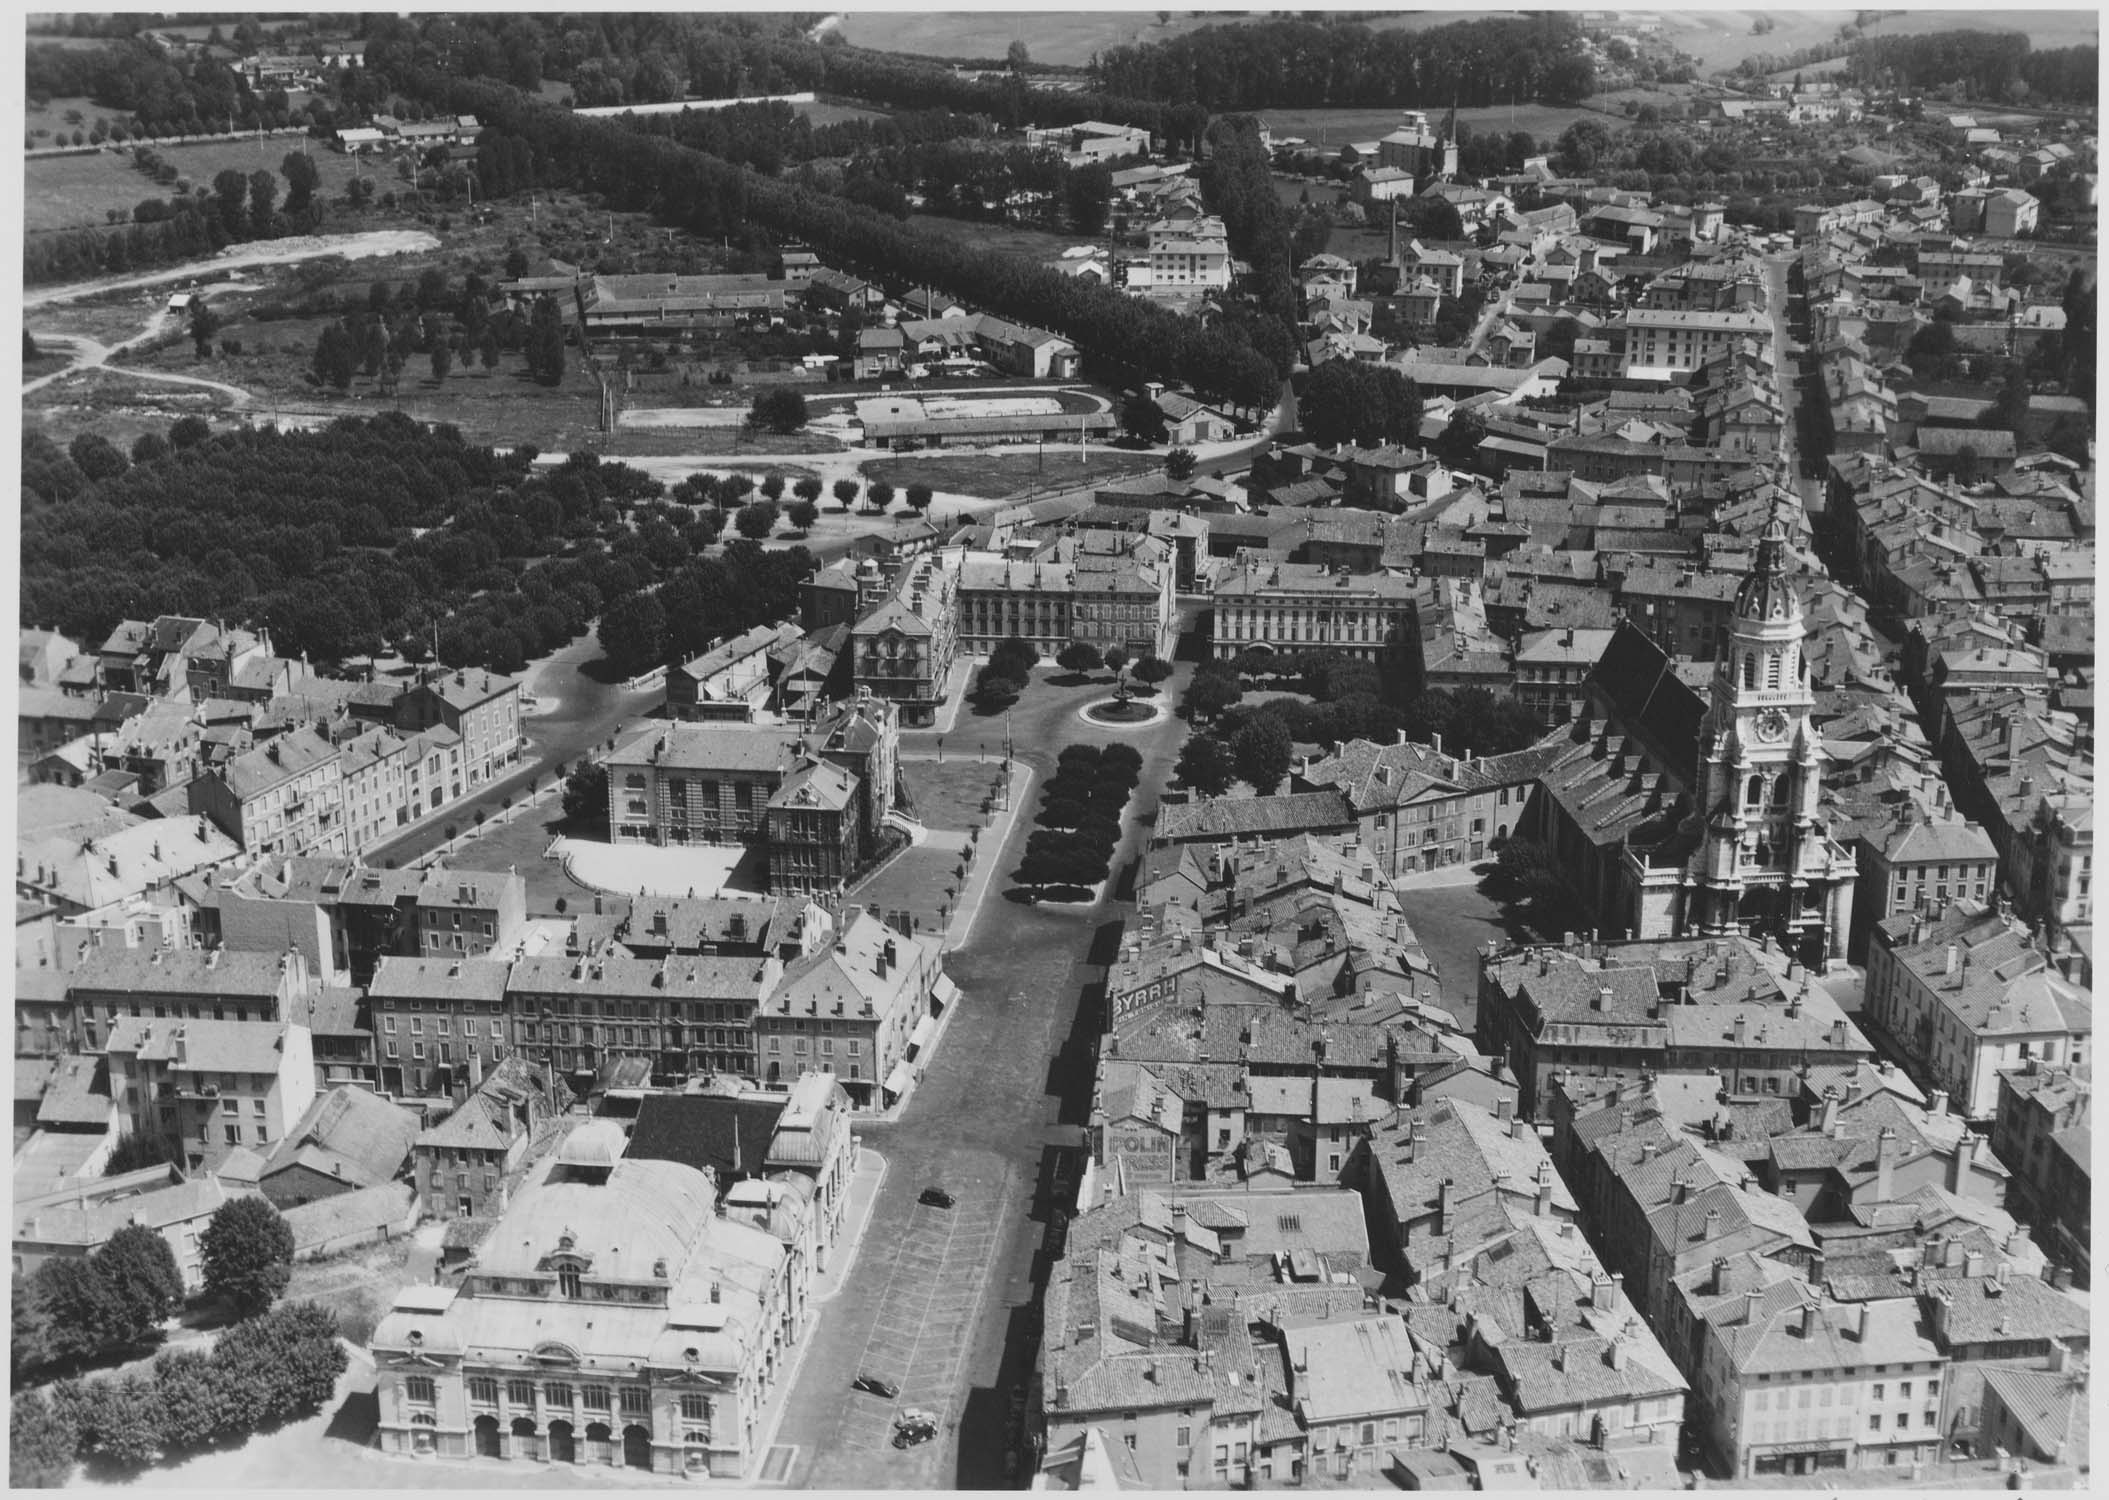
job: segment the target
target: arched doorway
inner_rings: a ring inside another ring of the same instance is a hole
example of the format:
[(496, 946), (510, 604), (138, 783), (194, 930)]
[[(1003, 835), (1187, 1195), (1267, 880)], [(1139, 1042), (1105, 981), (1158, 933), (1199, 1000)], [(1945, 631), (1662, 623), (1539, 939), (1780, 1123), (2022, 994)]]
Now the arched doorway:
[(574, 1428), (570, 1422), (562, 1419), (552, 1422), (548, 1433), (550, 1461), (569, 1464), (576, 1462), (576, 1446)]
[(540, 1457), (540, 1441), (536, 1433), (536, 1426), (533, 1418), (524, 1416), (513, 1419), (511, 1426), (511, 1457), (518, 1459), (535, 1459)]
[(501, 1445), (498, 1421), (493, 1415), (478, 1416), (474, 1424), (475, 1451), (478, 1456), (495, 1458), (501, 1456)]
[(612, 1429), (608, 1423), (595, 1421), (589, 1423), (586, 1429), (586, 1460), (589, 1464), (612, 1465), (615, 1461)]
[(625, 1466), (648, 1470), (653, 1467), (651, 1435), (647, 1428), (633, 1424), (625, 1428), (623, 1436), (623, 1462)]

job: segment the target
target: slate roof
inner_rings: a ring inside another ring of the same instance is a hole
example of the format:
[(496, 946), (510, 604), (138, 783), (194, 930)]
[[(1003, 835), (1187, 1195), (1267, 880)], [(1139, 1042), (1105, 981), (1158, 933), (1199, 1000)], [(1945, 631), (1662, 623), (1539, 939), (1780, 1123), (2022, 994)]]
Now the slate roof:
[(107, 1070), (101, 1057), (69, 1055), (53, 1064), (31, 1059), (17, 1059), (18, 1098), (20, 1094), (22, 1067), (25, 1062), (40, 1063), (40, 1070), (49, 1069), (36, 1115), (38, 1126), (108, 1126), (112, 1110)]
[(1355, 815), (1345, 796), (1336, 789), (1261, 798), (1206, 798), (1182, 804), (1161, 804), (1152, 838), (1159, 843), (1230, 839), (1243, 836), (1350, 830), (1357, 825)]
[(264, 1169), (264, 1177), (299, 1166), (364, 1187), (390, 1180), (401, 1170), (420, 1129), (420, 1116), (361, 1088), (340, 1085), (319, 1096), (271, 1155)]
[(2054, 1288), (2036, 1277), (2008, 1275), (2003, 1282), (1993, 1276), (1945, 1281), (1923, 1301), (1943, 1294), (1947, 1300), (1945, 1341), (1951, 1348), (1992, 1342), (2058, 1339), (2070, 1341), (2088, 1339), (2090, 1324), (2088, 1310), (2068, 1293)]
[(720, 1096), (651, 1094), (642, 1099), (626, 1155), (630, 1159), (653, 1159), (671, 1161), (714, 1173), (721, 1190), (737, 1177), (760, 1177), (765, 1169), (769, 1145), (786, 1101), (777, 1099), (728, 1098)]
[[(284, 1024), (270, 1021), (162, 1020), (136, 1016), (120, 1016), (113, 1026), (105, 1048), (108, 1053), (136, 1054), (143, 1059), (160, 1061), (178, 1072), (276, 1074), (283, 1059)], [(178, 1035), (185, 1058), (175, 1061)]]
[(296, 1253), (322, 1249), (351, 1236), (371, 1236), (378, 1226), (386, 1225), (390, 1231), (404, 1227), (411, 1214), (416, 1189), (409, 1182), (387, 1181), (287, 1208), (282, 1215), (293, 1234)]
[(2078, 1465), (2084, 1473), (2089, 1457), (2090, 1411), (2087, 1380), (2071, 1371), (2034, 1370), (1993, 1365), (1984, 1369), (1986, 1390), (1995, 1393), (2039, 1453)]

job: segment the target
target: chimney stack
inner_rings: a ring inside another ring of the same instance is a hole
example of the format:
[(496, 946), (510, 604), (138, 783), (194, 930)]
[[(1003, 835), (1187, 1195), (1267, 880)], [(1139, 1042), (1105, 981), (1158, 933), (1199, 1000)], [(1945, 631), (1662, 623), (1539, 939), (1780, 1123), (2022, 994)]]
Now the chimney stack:
[(1549, 1160), (1540, 1161), (1537, 1171), (1535, 1216), (1540, 1217), (1550, 1217), (1552, 1210), (1554, 1192), (1552, 1168)]
[(1970, 1180), (1978, 1147), (1978, 1137), (1965, 1127), (1961, 1134), (1951, 1160), (1949, 1191), (1958, 1195), (1964, 1195)]

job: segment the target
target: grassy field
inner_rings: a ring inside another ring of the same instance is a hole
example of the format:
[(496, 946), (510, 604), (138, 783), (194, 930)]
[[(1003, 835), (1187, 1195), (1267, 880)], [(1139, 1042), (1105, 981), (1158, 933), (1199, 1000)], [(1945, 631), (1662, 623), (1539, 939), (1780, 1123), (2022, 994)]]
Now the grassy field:
[(1002, 773), (996, 761), (978, 761), (971, 749), (963, 756), (956, 749), (941, 763), (933, 760), (903, 759), (899, 768), (916, 816), (930, 829), (964, 831), (982, 824), (981, 804), (1000, 789)]
[(796, 112), (811, 121), (814, 126), (819, 126), (857, 120), (873, 120), (887, 118), (884, 111), (857, 105), (820, 100), (813, 103), (794, 106)]
[[(128, 146), (93, 155), (37, 158), (25, 161), (23, 227), (31, 232), (105, 224), (108, 210), (129, 211), (144, 198), (174, 196), (132, 165)], [(217, 172), (231, 168), (250, 174), (262, 167), (276, 173), (286, 153), (301, 147), (300, 136), (286, 135), (153, 147), (158, 153), (200, 188), (207, 186)], [(351, 158), (329, 150), (312, 150), (326, 200), (341, 197), (351, 176)], [(384, 189), (394, 185), (385, 168), (381, 179)]]
[(1064, 250), (1086, 243), (1104, 244), (1105, 240), (1090, 241), (1074, 234), (1057, 234), (1021, 226), (968, 220), (919, 213), (910, 215), (909, 223), (916, 228), (972, 244), (988, 252), (1017, 256), (1040, 261), (1058, 261)]
[[(40, 148), (64, 144), (59, 138), (62, 132), (69, 141), (73, 128), (91, 129), (98, 119), (116, 120), (122, 117), (85, 96), (56, 96), (40, 102), (32, 100), (25, 103), (26, 133), (33, 145)], [(37, 130), (50, 131), (50, 136), (36, 137)], [(80, 116), (78, 122), (72, 119), (73, 114)]]
[(284, 1301), (312, 1300), (335, 1311), (354, 1337), (370, 1334), (372, 1328), (389, 1310), (396, 1293), (410, 1280), (408, 1240), (398, 1239), (364, 1247), (324, 1260), (295, 1262)]
[[(1661, 39), (1700, 60), (1703, 72), (1734, 69), (1746, 58), (1758, 55), (1784, 55), (1834, 40), (1840, 27), (1853, 22), (1854, 11), (1751, 10), (1656, 11), (1664, 25)], [(2003, 10), (1998, 8), (1921, 10), (1889, 13), (1862, 29), (1869, 36), (1904, 36), (1951, 30), (2015, 30), (2028, 32), (2036, 49), (2096, 42), (2098, 19), (2094, 10)], [(1762, 35), (1752, 35), (1751, 25), (1760, 15), (1770, 19), (1774, 29)]]
[(574, 365), (558, 387), (543, 386), (526, 375), (522, 355), (503, 353), (497, 370), (485, 371), (479, 362), (458, 363), (442, 383), (432, 380), (428, 357), (416, 354), (405, 367), (395, 399), (382, 396), (374, 379), (357, 375), (348, 394), (337, 396), (309, 382), (314, 344), (327, 320), (316, 318), (259, 322), (231, 319), (224, 336), (239, 341), (243, 352), (199, 361), (187, 340), (172, 342), (127, 361), (141, 368), (201, 376), (252, 391), (259, 413), (279, 409), (335, 415), (369, 415), (395, 407), (420, 420), (457, 424), (471, 442), (512, 443), (526, 438), (550, 449), (566, 449), (584, 442), (597, 423), (598, 401), (591, 383)]
[(943, 493), (988, 498), (1003, 498), (1029, 491), (1052, 492), (1155, 471), (1163, 465), (1161, 456), (1095, 447), (1081, 463), (1074, 447), (1065, 446), (1058, 451), (1050, 447), (1043, 457), (1037, 448), (935, 458), (907, 456), (867, 461), (858, 467), (865, 479), (884, 479), (900, 490), (911, 483), (922, 482)]

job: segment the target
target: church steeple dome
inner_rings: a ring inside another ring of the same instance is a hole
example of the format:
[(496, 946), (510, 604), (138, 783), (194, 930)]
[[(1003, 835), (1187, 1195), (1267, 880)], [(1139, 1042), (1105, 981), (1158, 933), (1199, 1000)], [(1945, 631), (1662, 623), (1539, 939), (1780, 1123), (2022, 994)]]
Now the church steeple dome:
[(1800, 618), (1800, 606), (1787, 571), (1788, 528), (1780, 508), (1777, 504), (1760, 537), (1754, 570), (1738, 591), (1733, 612), (1738, 622), (1772, 624)]

